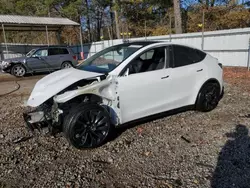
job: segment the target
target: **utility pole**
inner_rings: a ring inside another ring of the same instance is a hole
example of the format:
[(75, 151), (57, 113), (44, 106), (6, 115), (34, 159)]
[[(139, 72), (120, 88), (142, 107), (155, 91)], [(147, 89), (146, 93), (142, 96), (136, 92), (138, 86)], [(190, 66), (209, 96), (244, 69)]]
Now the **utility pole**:
[(205, 11), (203, 8), (202, 22), (202, 40), (201, 49), (204, 50), (204, 28), (205, 22), (204, 24), (205, 20)]
[(249, 39), (249, 43), (248, 47), (249, 45), (248, 52), (248, 57), (247, 66), (249, 72), (250, 68), (250, 66), (249, 68), (250, 64), (250, 37)]
[(172, 17), (170, 13), (169, 15), (169, 22), (170, 20), (169, 27), (169, 31), (170, 33), (169, 32), (170, 41), (171, 43), (172, 39)]

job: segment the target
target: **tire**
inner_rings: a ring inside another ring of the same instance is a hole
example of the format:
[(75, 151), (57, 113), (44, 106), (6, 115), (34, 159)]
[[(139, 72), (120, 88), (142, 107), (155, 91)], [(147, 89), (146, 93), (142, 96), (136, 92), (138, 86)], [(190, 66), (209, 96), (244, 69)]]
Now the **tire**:
[(103, 144), (106, 140), (111, 130), (111, 126), (110, 117), (106, 109), (97, 104), (87, 103), (78, 106), (67, 115), (63, 124), (63, 131), (65, 136), (70, 143), (70, 144), (79, 149), (90, 148), (95, 148)]
[(72, 63), (70, 62), (63, 62), (61, 66), (61, 69), (71, 68), (72, 67)]
[(24, 66), (20, 64), (17, 64), (11, 67), (11, 74), (17, 77), (22, 77), (26, 74), (26, 70)]
[(203, 112), (208, 112), (216, 108), (219, 102), (220, 98), (220, 85), (217, 83), (211, 83), (213, 82), (205, 84), (201, 89), (198, 95), (196, 103), (196, 110)]

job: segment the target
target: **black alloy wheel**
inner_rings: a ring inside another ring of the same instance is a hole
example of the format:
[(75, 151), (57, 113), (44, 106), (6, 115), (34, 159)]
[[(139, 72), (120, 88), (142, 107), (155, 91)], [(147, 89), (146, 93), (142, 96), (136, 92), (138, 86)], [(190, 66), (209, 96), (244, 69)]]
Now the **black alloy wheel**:
[(218, 83), (208, 83), (204, 86), (203, 86), (198, 96), (196, 104), (196, 109), (200, 111), (207, 112), (212, 110), (216, 108), (219, 102), (220, 98), (220, 87)]
[(110, 118), (108, 113), (105, 108), (104, 108), (97, 104), (83, 104), (85, 105), (81, 105), (73, 110), (67, 117), (64, 123), (63, 129), (66, 137), (74, 147), (81, 149), (86, 148), (94, 148), (100, 146), (106, 139), (110, 131)]

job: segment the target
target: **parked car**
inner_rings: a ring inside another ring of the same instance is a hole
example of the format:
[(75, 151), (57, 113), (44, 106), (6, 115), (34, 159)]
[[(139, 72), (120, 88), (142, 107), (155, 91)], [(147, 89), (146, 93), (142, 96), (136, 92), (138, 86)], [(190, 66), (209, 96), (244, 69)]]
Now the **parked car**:
[(45, 72), (49, 72), (60, 69), (68, 68), (77, 65), (77, 57), (70, 48), (64, 47), (43, 47), (41, 48), (33, 49), (23, 57), (14, 58), (8, 59), (6, 59), (0, 62), (0, 67), (4, 73), (5, 72), (6, 72), (11, 74), (17, 77), (21, 77), (28, 73)]
[(125, 43), (107, 48), (87, 59), (76, 67), (58, 71), (46, 76), (37, 82), (27, 102), (28, 106), (37, 108), (29, 113), (24, 113), (24, 118), (28, 126), (32, 130), (37, 128), (51, 130), (61, 129), (71, 144), (77, 148), (90, 148), (99, 146), (104, 143), (111, 130), (111, 126), (118, 127), (125, 123), (143, 118), (163, 112), (187, 106), (193, 106), (196, 110), (205, 112), (213, 110), (217, 105), (223, 94), (223, 72), (222, 65), (217, 59), (202, 51), (191, 47), (167, 42), (145, 42), (139, 42)]

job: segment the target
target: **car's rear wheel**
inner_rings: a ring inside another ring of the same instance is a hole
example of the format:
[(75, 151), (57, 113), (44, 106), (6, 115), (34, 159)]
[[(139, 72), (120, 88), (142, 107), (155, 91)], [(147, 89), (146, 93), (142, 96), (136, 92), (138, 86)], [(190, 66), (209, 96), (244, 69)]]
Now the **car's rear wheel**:
[(11, 74), (17, 77), (21, 77), (25, 75), (26, 74), (26, 70), (24, 66), (20, 64), (17, 64), (11, 67)]
[(196, 103), (196, 108), (198, 111), (207, 112), (212, 110), (216, 108), (219, 102), (220, 98), (220, 85), (217, 83), (212, 83), (212, 82), (204, 85), (201, 89), (198, 95)]
[(71, 62), (63, 62), (61, 66), (61, 69), (71, 68), (72, 66)]
[(107, 111), (101, 106), (97, 104), (84, 104), (77, 107), (66, 116), (63, 126), (63, 131), (66, 137), (73, 146), (79, 149), (88, 148), (94, 148), (99, 146), (104, 143), (110, 131), (110, 117)]

